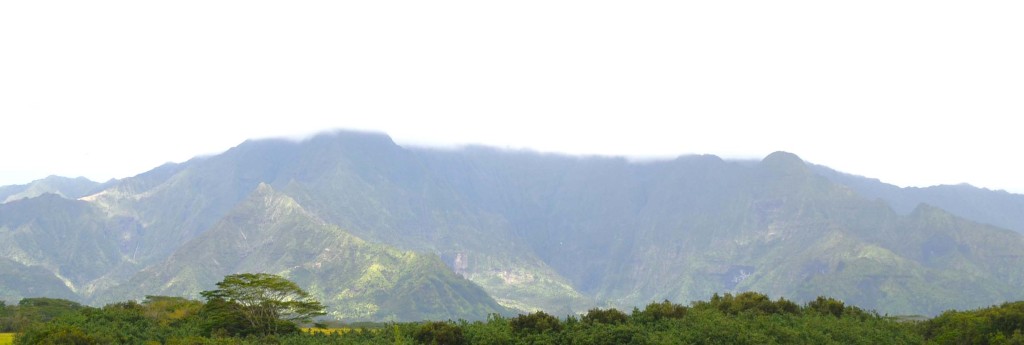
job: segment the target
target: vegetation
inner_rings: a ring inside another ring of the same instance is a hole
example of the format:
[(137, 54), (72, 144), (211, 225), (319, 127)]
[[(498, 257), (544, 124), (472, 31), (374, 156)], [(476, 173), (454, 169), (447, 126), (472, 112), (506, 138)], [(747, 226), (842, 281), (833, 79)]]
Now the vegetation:
[(1024, 301), (1020, 301), (987, 308), (968, 311), (947, 311), (939, 316), (926, 321), (920, 324), (920, 333), (929, 339), (933, 339), (936, 343), (953, 344), (1024, 344)]
[(200, 292), (217, 283), (217, 279), (244, 270), (278, 273), (307, 288), (307, 292), (328, 306), (326, 311), (332, 318), (348, 320), (414, 321), (428, 319), (485, 319), (489, 313), (511, 314), (478, 286), (453, 272), (436, 254), (403, 251), (385, 245), (369, 243), (336, 226), (322, 222), (292, 199), (266, 184), (260, 184), (252, 194), (228, 213), (225, 219), (191, 241), (187, 246), (171, 256), (167, 264), (139, 273), (126, 286), (98, 293), (98, 299), (108, 303), (127, 298), (141, 298), (140, 293), (201, 298)]
[(217, 284), (218, 289), (202, 292), (201, 295), (207, 299), (208, 305), (216, 306), (216, 314), (229, 318), (236, 317), (244, 319), (251, 331), (262, 335), (275, 334), (294, 327), (296, 322), (310, 322), (314, 316), (324, 315), (324, 306), (293, 282), (276, 275), (261, 273), (246, 273), (227, 276)]
[[(482, 321), (436, 321), (350, 325), (342, 331), (327, 330), (328, 322), (314, 324), (316, 328), (300, 331), (296, 322), (307, 320), (324, 308), (290, 282), (279, 277), (259, 274), (227, 276), (217, 289), (203, 294), (209, 297), (206, 302), (174, 297), (150, 296), (141, 302), (132, 301), (110, 304), (101, 308), (84, 307), (72, 302), (48, 299), (32, 299), (13, 306), (0, 305), (0, 315), (8, 319), (14, 314), (31, 315), (28, 323), (21, 324), (13, 344), (433, 344), (853, 344), (1024, 344), (1024, 301), (970, 311), (949, 311), (933, 319), (922, 321), (903, 321), (858, 308), (828, 297), (821, 297), (802, 305), (781, 298), (774, 300), (763, 294), (751, 292), (717, 295), (708, 300), (682, 305), (666, 301), (652, 303), (628, 313), (612, 308), (594, 308), (583, 314), (559, 318), (541, 311), (510, 317), (495, 314)], [(262, 308), (277, 308), (291, 300), (306, 304), (299, 308), (253, 311)], [(293, 298), (277, 298), (286, 294)]]
[(53, 319), (79, 310), (85, 308), (81, 304), (67, 300), (50, 298), (24, 298), (15, 306), (8, 306), (4, 303), (0, 301), (0, 333), (13, 332), (23, 328), (32, 323), (41, 322), (46, 322)]
[(709, 155), (639, 163), (620, 158), (563, 156), (473, 148), (447, 151), (402, 148), (383, 135), (335, 132), (296, 142), (281, 140), (252, 140), (219, 155), (162, 166), (140, 175), (77, 191), (60, 185), (8, 188), (0, 196), (20, 194), (29, 198), (0, 203), (0, 300), (15, 301), (37, 295), (74, 300), (95, 306), (152, 295), (197, 297), (225, 275), (249, 270), (281, 274), (299, 283), (327, 306), (330, 317), (348, 320), (402, 321), (460, 319), (485, 320), (490, 313), (508, 314), (502, 305), (522, 310), (544, 310), (555, 316), (583, 313), (597, 306), (626, 307), (664, 299), (693, 301), (720, 291), (759, 291), (804, 302), (824, 294), (881, 313), (935, 316), (949, 309), (965, 309), (1024, 298), (1024, 235), (984, 223), (1021, 231), (1024, 197), (966, 187), (946, 190), (885, 188), (874, 182), (852, 183), (811, 168), (795, 155), (776, 152), (760, 162), (729, 162)]

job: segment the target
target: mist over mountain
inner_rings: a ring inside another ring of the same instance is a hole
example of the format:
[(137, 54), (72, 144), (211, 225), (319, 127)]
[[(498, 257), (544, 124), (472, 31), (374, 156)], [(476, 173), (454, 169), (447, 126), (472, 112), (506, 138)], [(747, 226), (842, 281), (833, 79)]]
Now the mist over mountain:
[(595, 306), (630, 307), (664, 299), (679, 301), (706, 299), (714, 293), (754, 290), (803, 302), (826, 294), (859, 306), (893, 314), (934, 314), (950, 308), (971, 308), (1024, 298), (1023, 196), (962, 186), (905, 189), (807, 164), (794, 154), (777, 151), (759, 162), (723, 160), (714, 156), (684, 156), (665, 161), (633, 162), (617, 157), (580, 157), (475, 147), (447, 150), (401, 147), (383, 134), (338, 131), (301, 141), (253, 139), (218, 155), (163, 166), (83, 194), (63, 188), (36, 195), (11, 187), (1, 187), (30, 197), (0, 205), (0, 297), (10, 301), (29, 296), (67, 296), (93, 303), (157, 294), (196, 296), (226, 274), (255, 271), (281, 274), (300, 283), (329, 306), (331, 314), (346, 319), (409, 320), (428, 318), (482, 318), (488, 314), (541, 309), (557, 314), (584, 311)]
[(48, 193), (56, 194), (71, 199), (76, 199), (83, 196), (91, 194), (101, 189), (106, 184), (103, 184), (89, 180), (83, 177), (73, 178), (75, 179), (57, 176), (51, 176), (38, 180), (22, 185), (0, 186), (0, 203), (5, 203), (22, 199), (36, 197)]

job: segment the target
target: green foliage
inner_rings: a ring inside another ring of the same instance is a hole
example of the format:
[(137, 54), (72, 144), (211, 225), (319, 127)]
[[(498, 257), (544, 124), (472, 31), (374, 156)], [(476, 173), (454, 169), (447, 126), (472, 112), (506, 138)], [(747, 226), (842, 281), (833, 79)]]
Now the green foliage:
[(199, 313), (199, 317), (202, 321), (200, 327), (202, 334), (208, 336), (246, 336), (256, 334), (259, 330), (252, 326), (235, 306), (222, 299), (213, 299), (208, 301)]
[(511, 344), (516, 337), (513, 335), (511, 326), (508, 319), (500, 315), (491, 314), (486, 321), (478, 321), (470, 323), (464, 323), (460, 324), (460, 328), (464, 329), (464, 334), (468, 343), (473, 344), (488, 345)]
[(156, 321), (161, 325), (166, 326), (183, 322), (190, 317), (199, 313), (203, 309), (204, 304), (198, 301), (188, 299), (181, 297), (157, 296), (147, 296), (143, 302), (145, 316)]
[(4, 301), (0, 301), (0, 333), (12, 332), (16, 331), (18, 327), (16, 325), (17, 323), (14, 317), (16, 313), (17, 309), (16, 307), (8, 307)]
[(734, 296), (734, 295), (727, 293), (723, 295), (714, 294), (710, 300), (706, 302), (698, 302), (694, 303), (694, 308), (703, 309), (715, 309), (727, 314), (736, 315), (743, 313), (768, 314), (796, 314), (801, 312), (801, 307), (794, 302), (781, 298), (775, 301), (770, 300), (768, 296), (755, 292), (744, 292)]
[(538, 311), (529, 314), (521, 315), (511, 319), (509, 323), (514, 333), (521, 334), (539, 334), (551, 332), (557, 332), (562, 329), (562, 325), (559, 319), (542, 311)]
[(924, 337), (937, 344), (1012, 344), (1021, 343), (1021, 334), (1024, 330), (1024, 301), (1020, 301), (987, 308), (968, 311), (948, 311), (936, 317), (921, 323), (919, 328)]
[(451, 322), (428, 322), (423, 324), (414, 332), (413, 337), (419, 344), (436, 345), (459, 345), (468, 344), (461, 328)]
[(624, 313), (614, 308), (604, 309), (595, 308), (590, 310), (582, 317), (582, 321), (593, 323), (616, 324), (624, 323), (628, 320), (628, 316)]
[[(102, 308), (81, 307), (47, 321), (30, 324), (15, 340), (16, 344), (229, 344), (233, 345), (266, 344), (316, 345), (327, 344), (614, 344), (999, 344), (1024, 344), (1024, 302), (1007, 303), (989, 308), (967, 311), (949, 311), (935, 318), (921, 322), (899, 321), (859, 309), (828, 297), (821, 297), (801, 307), (783, 299), (773, 300), (762, 294), (744, 293), (736, 295), (723, 295), (685, 307), (668, 301), (653, 303), (629, 316), (615, 309), (591, 309), (578, 320), (574, 315), (561, 320), (541, 311), (510, 318), (492, 314), (486, 321), (433, 322), (374, 324), (375, 328), (352, 329), (342, 332), (299, 332), (280, 334), (244, 333), (248, 321), (219, 298), (205, 303), (176, 298), (152, 296), (140, 303), (133, 301), (110, 304)], [(217, 316), (218, 308), (230, 315), (242, 330), (238, 332), (223, 330), (206, 333), (202, 326)]]
[(663, 302), (657, 303), (651, 303), (647, 305), (643, 311), (634, 310), (634, 317), (642, 319), (655, 321), (663, 319), (677, 319), (685, 317), (688, 311), (687, 307), (664, 300)]
[(16, 344), (61, 344), (65, 343), (82, 344), (103, 344), (114, 343), (118, 344), (141, 343), (148, 340), (157, 338), (155, 323), (145, 318), (142, 313), (142, 306), (134, 302), (125, 302), (106, 306), (101, 309), (87, 308), (58, 317), (46, 323), (36, 323), (26, 328), (16, 339)]
[(32, 319), (38, 321), (47, 321), (56, 317), (76, 311), (85, 307), (76, 302), (62, 299), (46, 298), (26, 298), (19, 301), (17, 310), (19, 314), (27, 315)]
[(19, 332), (21, 329), (34, 322), (45, 322), (65, 314), (71, 313), (84, 308), (81, 304), (69, 300), (50, 298), (24, 298), (17, 305), (9, 306), (4, 305), (0, 310), (0, 332)]
[(216, 284), (219, 289), (201, 292), (208, 302), (215, 301), (219, 314), (227, 321), (226, 327), (238, 327), (236, 314), (245, 320), (249, 331), (258, 334), (272, 334), (293, 333), (298, 330), (294, 322), (309, 322), (312, 317), (324, 314), (324, 306), (293, 282), (276, 275), (261, 273), (245, 273), (226, 276), (222, 281)]
[(809, 302), (805, 308), (823, 315), (831, 315), (836, 317), (840, 317), (843, 315), (845, 308), (845, 304), (841, 301), (828, 297), (819, 296), (814, 300)]

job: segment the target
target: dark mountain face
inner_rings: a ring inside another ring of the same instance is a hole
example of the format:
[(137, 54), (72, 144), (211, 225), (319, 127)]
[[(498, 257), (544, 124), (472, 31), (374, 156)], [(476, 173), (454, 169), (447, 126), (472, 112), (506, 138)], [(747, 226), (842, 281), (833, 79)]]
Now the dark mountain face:
[[(788, 153), (776, 152), (758, 163), (725, 161), (713, 156), (688, 156), (669, 161), (635, 163), (619, 158), (562, 156), (477, 148), (442, 150), (398, 147), (385, 135), (342, 132), (298, 142), (278, 140), (248, 141), (220, 155), (162, 167), (117, 184), (59, 208), (91, 210), (82, 219), (51, 226), (53, 232), (69, 232), (83, 224), (121, 236), (98, 241), (93, 252), (112, 257), (109, 265), (90, 269), (83, 281), (96, 281), (94, 293), (77, 295), (97, 301), (149, 294), (196, 294), (226, 274), (252, 270), (287, 274), (317, 293), (338, 317), (378, 319), (485, 315), (500, 309), (492, 301), (521, 310), (543, 309), (556, 314), (585, 310), (595, 305), (629, 307), (667, 298), (678, 301), (708, 298), (712, 293), (754, 290), (803, 301), (827, 294), (880, 312), (933, 314), (949, 308), (968, 308), (1024, 297), (1024, 243), (1020, 234), (954, 216), (938, 205), (907, 210), (825, 172)], [(0, 236), (17, 232), (36, 206), (7, 211), (0, 207)], [(35, 250), (40, 259), (24, 260), (20, 243), (0, 256), (28, 267), (57, 254), (52, 247)]]

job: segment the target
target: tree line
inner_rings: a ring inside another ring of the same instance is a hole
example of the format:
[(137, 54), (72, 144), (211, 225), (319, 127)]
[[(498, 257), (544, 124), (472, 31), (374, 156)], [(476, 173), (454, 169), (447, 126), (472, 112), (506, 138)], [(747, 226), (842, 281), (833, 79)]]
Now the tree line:
[(928, 320), (910, 320), (883, 316), (826, 296), (801, 304), (781, 298), (775, 300), (756, 292), (715, 295), (708, 300), (682, 305), (667, 301), (655, 302), (628, 312), (612, 308), (594, 308), (582, 314), (559, 317), (540, 311), (509, 317), (494, 315), (483, 321), (433, 321), (379, 324), (333, 332), (316, 328), (303, 331), (300, 326), (319, 325), (314, 318), (323, 315), (325, 308), (292, 282), (278, 276), (266, 274), (228, 275), (214, 290), (202, 292), (205, 301), (163, 296), (147, 296), (143, 301), (128, 301), (95, 308), (60, 299), (28, 298), (10, 306), (0, 303), (0, 332), (17, 332), (14, 344), (456, 344), (865, 344), (1024, 344), (1024, 301), (970, 311), (950, 311)]

